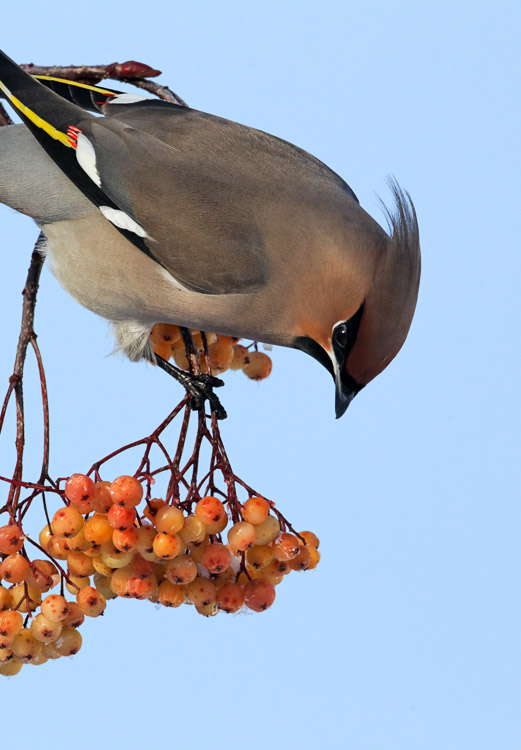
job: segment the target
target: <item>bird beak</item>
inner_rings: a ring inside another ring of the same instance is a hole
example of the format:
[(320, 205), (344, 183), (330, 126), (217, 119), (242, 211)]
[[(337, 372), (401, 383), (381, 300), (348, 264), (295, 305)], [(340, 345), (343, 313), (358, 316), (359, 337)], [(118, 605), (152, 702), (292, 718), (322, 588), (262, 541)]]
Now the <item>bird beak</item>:
[(335, 372), (335, 384), (336, 388), (335, 399), (335, 406), (336, 418), (338, 419), (343, 416), (357, 392), (357, 390), (349, 388), (343, 383), (339, 372)]

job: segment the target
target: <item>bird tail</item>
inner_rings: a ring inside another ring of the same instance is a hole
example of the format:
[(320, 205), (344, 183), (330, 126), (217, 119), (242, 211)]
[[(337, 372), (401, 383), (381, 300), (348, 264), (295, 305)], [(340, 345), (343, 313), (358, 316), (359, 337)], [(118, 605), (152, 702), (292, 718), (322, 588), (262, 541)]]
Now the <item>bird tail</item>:
[(55, 77), (42, 75), (36, 75), (35, 78), (42, 84), (56, 93), (62, 98), (80, 107), (84, 110), (101, 113), (103, 105), (110, 102), (114, 97), (121, 96), (124, 92), (113, 89)]
[(74, 148), (70, 137), (69, 128), (77, 123), (79, 118), (90, 117), (81, 108), (52, 91), (23, 70), (9, 57), (0, 51), (0, 93), (8, 102), (44, 147), (47, 142), (52, 141), (68, 148)]

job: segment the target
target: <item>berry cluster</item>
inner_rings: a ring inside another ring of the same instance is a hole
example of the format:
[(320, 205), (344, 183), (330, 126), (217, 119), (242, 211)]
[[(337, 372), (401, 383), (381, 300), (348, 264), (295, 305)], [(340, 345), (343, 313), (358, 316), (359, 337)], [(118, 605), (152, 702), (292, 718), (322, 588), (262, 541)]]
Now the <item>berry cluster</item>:
[[(235, 520), (229, 518), (225, 503), (213, 496), (203, 497), (186, 507), (186, 503), (170, 504), (159, 498), (143, 500), (143, 485), (133, 477), (121, 476), (113, 481), (93, 481), (86, 475), (74, 474), (67, 480), (64, 493), (67, 504), (60, 508), (39, 534), (39, 547), (51, 558), (30, 561), (25, 553), (23, 532), (14, 524), (0, 528), (0, 551), (4, 557), (0, 567), (3, 583), (0, 587), (0, 674), (15, 675), (26, 664), (41, 664), (51, 658), (77, 653), (82, 641), (78, 628), (86, 616), (96, 617), (103, 613), (107, 600), (117, 597), (144, 599), (170, 607), (192, 604), (201, 615), (212, 616), (220, 612), (235, 613), (244, 607), (260, 613), (273, 605), (276, 587), (289, 572), (313, 569), (319, 561), (318, 538), (311, 532), (289, 533), (272, 503), (259, 496), (252, 496), (234, 507)], [(61, 594), (42, 595), (61, 582)], [(77, 600), (68, 602), (63, 595), (64, 586)], [(58, 561), (66, 563), (66, 572)]]
[[(240, 339), (235, 337), (205, 333), (208, 350), (208, 355), (213, 375), (221, 374), (229, 369), (234, 370), (241, 370), (251, 379), (259, 381), (268, 377), (272, 369), (272, 362), (270, 357), (264, 353), (247, 347), (239, 343)], [(185, 346), (179, 327), (175, 325), (159, 323), (152, 328), (150, 336), (152, 347), (155, 353), (167, 361), (172, 357), (179, 368), (189, 371), (189, 363)], [(208, 368), (202, 332), (195, 330), (191, 331), (198, 358), (201, 372), (208, 373)]]

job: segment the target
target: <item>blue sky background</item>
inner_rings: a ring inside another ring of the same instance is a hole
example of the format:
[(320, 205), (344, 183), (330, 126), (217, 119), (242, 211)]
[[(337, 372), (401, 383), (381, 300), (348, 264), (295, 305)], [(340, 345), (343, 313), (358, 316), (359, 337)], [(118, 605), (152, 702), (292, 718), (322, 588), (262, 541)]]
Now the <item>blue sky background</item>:
[[(392, 365), (356, 399), (343, 419), (335, 422), (331, 376), (302, 353), (275, 349), (273, 376), (258, 386), (239, 373), (228, 373), (224, 399), (230, 415), (222, 430), (235, 471), (277, 503), (298, 528), (311, 528), (321, 536), (322, 561), (316, 571), (291, 577), (280, 586), (276, 603), (265, 615), (201, 618), (189, 606), (171, 612), (138, 602), (112, 602), (106, 617), (83, 625), (84, 646), (78, 657), (23, 670), (19, 677), (2, 681), (3, 742), (22, 740), (31, 748), (57, 730), (78, 748), (135, 747), (159, 741), (182, 747), (247, 748), (341, 746), (365, 750), (517, 749), (520, 742), (520, 673), (519, 336), (520, 12), (515, 2), (234, 2), (97, 3), (59, 9), (10, 5), (2, 10), (2, 48), (17, 61), (43, 64), (100, 63), (138, 59), (164, 71), (161, 79), (195, 107), (274, 133), (312, 152), (345, 178), (368, 211), (383, 222), (377, 196), (389, 198), (385, 177), (392, 173), (411, 194), (419, 215), (423, 256), (423, 276), (417, 313), (406, 345)], [(114, 357), (106, 323), (78, 306), (44, 271), (36, 325), (48, 375), (52, 418), (52, 469), (55, 476), (80, 471), (117, 446), (150, 432), (180, 396), (180, 389), (159, 371)], [(14, 357), (25, 274), (37, 230), (30, 220), (0, 206), (2, 346), (0, 376), (6, 387)], [(28, 474), (36, 467), (41, 448), (38, 416), (29, 421)], [(29, 413), (37, 415), (37, 382), (26, 386)], [(10, 469), (10, 450), (2, 440), (1, 474)]]

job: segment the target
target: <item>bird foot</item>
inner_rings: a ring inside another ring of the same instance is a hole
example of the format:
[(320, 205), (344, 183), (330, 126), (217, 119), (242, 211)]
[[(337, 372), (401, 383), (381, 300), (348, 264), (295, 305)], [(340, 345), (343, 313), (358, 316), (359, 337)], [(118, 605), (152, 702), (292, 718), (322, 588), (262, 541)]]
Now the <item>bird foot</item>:
[(157, 364), (166, 372), (172, 376), (183, 385), (186, 391), (191, 397), (190, 403), (193, 410), (202, 410), (206, 400), (210, 404), (210, 408), (215, 412), (217, 419), (225, 419), (227, 414), (219, 399), (213, 391), (213, 388), (222, 387), (225, 381), (208, 374), (193, 375), (175, 367), (161, 357), (156, 355)]
[(214, 387), (222, 387), (225, 381), (210, 375), (202, 374), (197, 376), (193, 375), (189, 375), (189, 379), (185, 385), (186, 390), (191, 396), (191, 408), (194, 410), (203, 410), (206, 399), (209, 403), (211, 408), (215, 413), (218, 419), (225, 419), (227, 414), (219, 399), (213, 391)]

